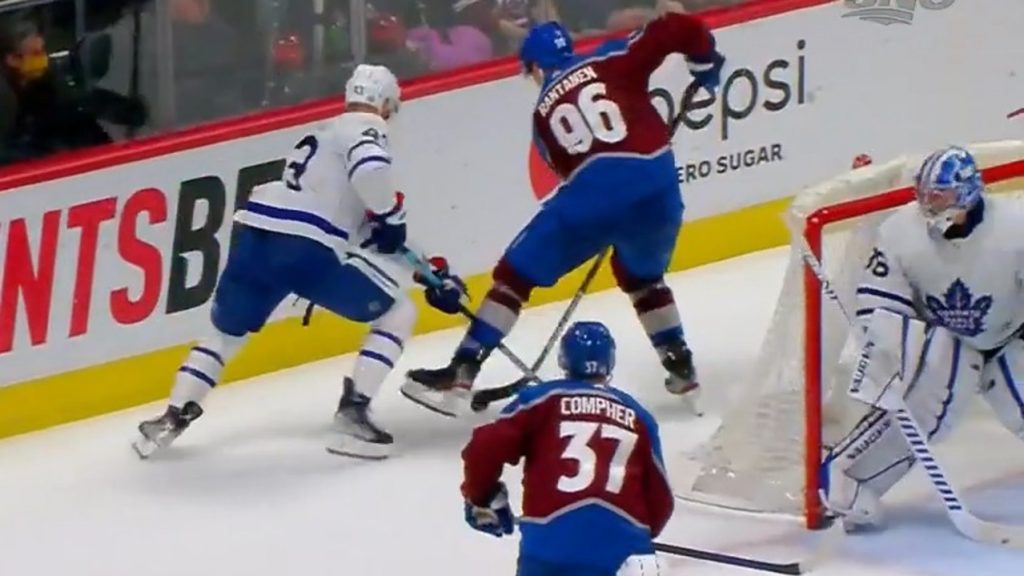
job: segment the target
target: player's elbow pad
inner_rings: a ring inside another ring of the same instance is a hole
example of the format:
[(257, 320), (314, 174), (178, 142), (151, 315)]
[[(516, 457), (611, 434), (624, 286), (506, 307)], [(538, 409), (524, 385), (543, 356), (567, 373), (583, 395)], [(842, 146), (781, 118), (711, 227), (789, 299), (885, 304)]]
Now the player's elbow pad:
[(383, 164), (372, 168), (366, 168), (357, 172), (351, 177), (350, 181), (357, 194), (371, 212), (378, 214), (386, 213), (394, 208), (396, 201), (396, 190), (389, 165)]

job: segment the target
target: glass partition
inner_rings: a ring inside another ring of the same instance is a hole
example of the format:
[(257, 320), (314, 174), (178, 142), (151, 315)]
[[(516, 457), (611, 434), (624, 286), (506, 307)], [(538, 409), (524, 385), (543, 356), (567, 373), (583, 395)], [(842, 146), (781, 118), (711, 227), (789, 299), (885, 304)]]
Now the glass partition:
[(560, 19), (577, 37), (639, 27), (661, 10), (694, 11), (757, 0), (0, 0), (0, 165), (117, 140), (137, 138), (265, 110), (341, 95), (347, 75), (359, 61), (388, 65), (402, 80), (429, 73), (449, 71), (515, 53), (530, 23)]

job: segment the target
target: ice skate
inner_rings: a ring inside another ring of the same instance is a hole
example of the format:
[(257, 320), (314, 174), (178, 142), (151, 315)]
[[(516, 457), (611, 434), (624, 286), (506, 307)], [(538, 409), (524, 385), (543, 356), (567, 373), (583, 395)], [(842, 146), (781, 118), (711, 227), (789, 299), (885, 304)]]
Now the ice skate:
[(692, 353), (684, 341), (680, 341), (667, 345), (662, 352), (662, 365), (669, 373), (664, 383), (666, 390), (673, 394), (680, 396), (691, 412), (698, 416), (702, 416), (703, 412), (699, 405), (700, 395), (700, 389), (695, 368), (693, 364)]
[(335, 417), (336, 431), (326, 450), (333, 454), (365, 459), (378, 460), (388, 458), (393, 444), (393, 436), (376, 425), (370, 418), (370, 397), (356, 391), (352, 378), (345, 378), (342, 394)]
[(449, 417), (456, 417), (470, 410), (471, 392), (474, 381), (480, 370), (481, 361), (477, 359), (455, 357), (448, 366), (438, 369), (417, 369), (408, 372), (400, 391), (406, 398), (430, 410)]
[(177, 437), (181, 435), (193, 421), (204, 413), (199, 403), (189, 401), (181, 408), (170, 405), (162, 416), (140, 423), (138, 427), (141, 436), (131, 445), (140, 458), (145, 459), (159, 450), (169, 447)]

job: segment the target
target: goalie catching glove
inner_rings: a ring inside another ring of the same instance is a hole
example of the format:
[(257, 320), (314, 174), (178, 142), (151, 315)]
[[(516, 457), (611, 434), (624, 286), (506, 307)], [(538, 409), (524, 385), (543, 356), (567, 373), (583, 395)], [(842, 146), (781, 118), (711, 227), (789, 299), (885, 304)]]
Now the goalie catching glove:
[(414, 276), (414, 280), (425, 287), (425, 297), (428, 304), (434, 308), (448, 314), (458, 314), (462, 306), (461, 300), (463, 295), (468, 294), (467, 286), (461, 278), (451, 272), (448, 262), (445, 258), (435, 256), (428, 260), (434, 278), (427, 277), (417, 272)]
[(498, 537), (514, 533), (514, 518), (508, 498), (508, 492), (504, 483), (499, 482), (493, 495), (485, 505), (477, 505), (467, 499), (464, 504), (465, 520), (473, 529)]

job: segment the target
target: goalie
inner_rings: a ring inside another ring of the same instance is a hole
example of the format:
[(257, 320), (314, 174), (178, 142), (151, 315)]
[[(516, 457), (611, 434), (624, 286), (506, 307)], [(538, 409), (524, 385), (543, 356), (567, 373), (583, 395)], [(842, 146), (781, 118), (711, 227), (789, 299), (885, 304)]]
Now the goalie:
[(842, 516), (847, 530), (880, 525), (882, 517), (879, 501), (914, 465), (914, 459), (890, 412), (877, 406), (885, 395), (898, 393), (931, 442), (940, 442), (963, 418), (973, 396), (981, 394), (1005, 428), (1024, 440), (1024, 204), (1019, 199), (986, 197), (982, 177), (971, 153), (955, 146), (927, 156), (915, 177), (916, 201), (895, 211), (881, 226), (857, 291), (857, 319), (864, 336), (855, 338), (860, 348), (849, 390), (852, 396), (875, 406), (834, 449), (826, 460), (828, 507)]

